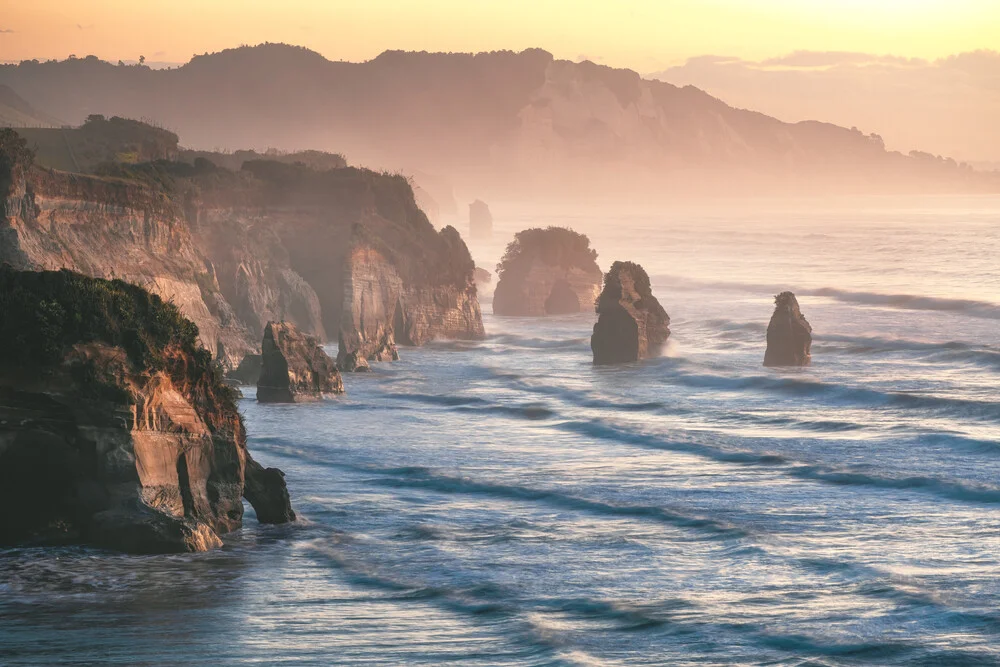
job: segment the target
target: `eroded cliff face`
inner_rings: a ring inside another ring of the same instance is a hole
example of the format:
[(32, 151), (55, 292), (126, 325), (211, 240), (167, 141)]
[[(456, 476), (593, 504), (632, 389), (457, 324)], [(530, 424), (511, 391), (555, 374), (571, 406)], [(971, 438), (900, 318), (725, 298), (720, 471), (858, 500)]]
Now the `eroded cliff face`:
[(92, 279), (69, 272), (22, 272), (0, 268), (0, 304), (8, 317), (0, 326), (0, 500), (5, 516), (0, 526), (0, 542), (50, 541), (81, 542), (134, 553), (201, 551), (222, 545), (219, 536), (240, 527), (248, 475), (253, 483), (251, 504), (261, 504), (260, 519), (293, 520), (290, 503), (283, 514), (261, 498), (288, 498), (281, 474), (254, 464), (246, 448), (246, 434), (232, 394), (215, 374), (210, 355), (196, 344), (193, 326), (172, 306), (134, 285)]
[(463, 284), (407, 284), (381, 252), (361, 243), (350, 252), (344, 267), (344, 309), (340, 327), (338, 365), (345, 370), (354, 370), (359, 358), (374, 361), (388, 361), (398, 359), (397, 345), (418, 346), (436, 338), (477, 339), (485, 335), (475, 284), (471, 272)]
[[(175, 303), (199, 328), (199, 340), (228, 369), (235, 368), (247, 353), (259, 353), (263, 330), (268, 321), (286, 321), (324, 342), (335, 334), (344, 338), (343, 350), (379, 360), (392, 359), (394, 343), (421, 344), (435, 337), (482, 337), (483, 329), (473, 278), (474, 267), (465, 244), (452, 228), (437, 232), (417, 206), (409, 183), (404, 178), (351, 168), (316, 171), (303, 166), (257, 161), (234, 173), (208, 164), (154, 163), (110, 170), (128, 178), (87, 176), (33, 168), (21, 158), (6, 187), (5, 216), (0, 223), (0, 262), (31, 270), (67, 268), (97, 277), (118, 277), (140, 285)], [(380, 258), (370, 262), (353, 251), (360, 246), (372, 249)], [(363, 241), (354, 233), (363, 227)]]
[(6, 200), (6, 216), (0, 220), (0, 261), (21, 269), (40, 270), (70, 269), (93, 277), (122, 279), (142, 286), (173, 303), (198, 326), (201, 343), (228, 364), (234, 364), (255, 347), (251, 333), (222, 296), (213, 268), (194, 244), (189, 228), (162, 194), (139, 183), (31, 168), (12, 188)]

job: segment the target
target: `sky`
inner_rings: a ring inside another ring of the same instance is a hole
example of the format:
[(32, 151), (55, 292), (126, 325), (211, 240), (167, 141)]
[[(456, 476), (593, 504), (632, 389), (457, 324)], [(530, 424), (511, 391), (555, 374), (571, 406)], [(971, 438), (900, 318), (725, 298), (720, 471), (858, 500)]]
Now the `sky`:
[(109, 61), (146, 59), (151, 62), (186, 62), (192, 55), (266, 41), (292, 43), (310, 48), (333, 60), (366, 61), (386, 49), (442, 51), (479, 51), (541, 47), (562, 58), (591, 60), (646, 73), (677, 64), (689, 57), (710, 54), (759, 59), (799, 50), (852, 51), (933, 59), (956, 53), (1000, 46), (1000, 0), (350, 0), (0, 0), (0, 62), (93, 55)]

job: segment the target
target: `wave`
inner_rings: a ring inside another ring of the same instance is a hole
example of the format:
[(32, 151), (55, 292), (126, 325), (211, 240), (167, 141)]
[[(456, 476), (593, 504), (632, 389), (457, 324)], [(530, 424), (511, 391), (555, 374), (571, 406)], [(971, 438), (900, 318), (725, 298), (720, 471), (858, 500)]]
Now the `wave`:
[(839, 486), (853, 486), (908, 491), (925, 492), (954, 501), (993, 504), (1000, 503), (1000, 487), (973, 484), (944, 478), (920, 475), (893, 477), (799, 461), (780, 454), (730, 449), (698, 442), (676, 439), (668, 440), (618, 427), (612, 427), (601, 421), (571, 422), (560, 423), (557, 428), (599, 439), (652, 449), (689, 453), (720, 462), (746, 465), (771, 466), (790, 477)]
[[(1000, 304), (988, 301), (896, 293), (885, 293), (849, 290), (830, 287), (790, 289), (798, 296), (816, 296), (829, 298), (848, 303), (910, 310), (956, 312), (975, 317), (994, 319), (1000, 319)], [(767, 294), (776, 294), (790, 288), (786, 286), (757, 284), (728, 281), (699, 281), (676, 276), (660, 275), (654, 277), (653, 283), (661, 282), (676, 286), (691, 288), (734, 290)]]

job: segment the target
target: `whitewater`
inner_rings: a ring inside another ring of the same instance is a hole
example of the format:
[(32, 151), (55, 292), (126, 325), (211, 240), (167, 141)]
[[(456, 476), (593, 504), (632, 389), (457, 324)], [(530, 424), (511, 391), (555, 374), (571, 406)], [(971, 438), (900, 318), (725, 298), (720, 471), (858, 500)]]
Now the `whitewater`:
[[(653, 291), (672, 318), (670, 343), (661, 358), (613, 367), (593, 367), (589, 344), (594, 314), (538, 319), (493, 317), (489, 286), (481, 291), (487, 340), (401, 348), (402, 361), (373, 365), (374, 373), (345, 376), (347, 395), (310, 405), (258, 405), (250, 386), (241, 402), (253, 454), (261, 463), (283, 469), (300, 522), (287, 526), (258, 526), (249, 507), (244, 530), (227, 537), (224, 550), (193, 555), (133, 557), (80, 548), (11, 549), (0, 552), (0, 665), (442, 664), (485, 665), (745, 665), (1000, 664), (1000, 198), (958, 198), (823, 206), (816, 203), (660, 213), (567, 215), (493, 211), (499, 222), (492, 242), (470, 244), (476, 263), (491, 270), (515, 231), (531, 226), (562, 225), (589, 234), (603, 270), (615, 259), (639, 261), (651, 275)], [(813, 365), (802, 369), (763, 369), (764, 337), (775, 293), (793, 290), (814, 330)]]

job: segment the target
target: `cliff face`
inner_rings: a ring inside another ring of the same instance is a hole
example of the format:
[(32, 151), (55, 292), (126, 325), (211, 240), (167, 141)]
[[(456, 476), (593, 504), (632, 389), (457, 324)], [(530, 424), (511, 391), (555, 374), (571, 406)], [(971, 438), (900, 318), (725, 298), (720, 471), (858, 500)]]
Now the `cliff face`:
[(347, 357), (353, 353), (369, 360), (384, 361), (398, 358), (396, 344), (418, 346), (436, 338), (474, 339), (485, 336), (475, 285), (471, 275), (464, 284), (408, 285), (380, 252), (366, 245), (358, 245), (351, 252), (344, 266), (344, 308), (340, 331), (338, 361), (343, 368)]
[[(7, 543), (29, 540), (83, 542), (131, 552), (201, 551), (222, 545), (218, 536), (240, 527), (247, 474), (254, 480), (256, 494), (246, 495), (255, 507), (266, 496), (288, 499), (281, 474), (250, 463), (244, 428), (231, 393), (216, 376), (210, 355), (196, 344), (196, 329), (176, 308), (136, 286), (119, 281), (101, 281), (70, 272), (22, 272), (0, 267), (0, 303), (6, 316), (0, 324), (0, 500), (11, 518), (0, 527), (0, 541)], [(295, 518), (289, 506), (277, 513), (261, 503), (263, 517)]]
[[(103, 176), (69, 174), (30, 166), (30, 156), (19, 155), (16, 167), (0, 168), (7, 177), (5, 216), (0, 222), (0, 261), (28, 270), (68, 268), (96, 277), (117, 277), (142, 285), (177, 305), (198, 326), (200, 341), (229, 368), (235, 368), (246, 353), (256, 352), (268, 321), (287, 321), (324, 342), (333, 334), (344, 335), (348, 348), (379, 357), (371, 340), (382, 339), (388, 348), (398, 327), (402, 344), (421, 344), (435, 337), (482, 337), (483, 333), (471, 258), (456, 231), (437, 232), (414, 202), (413, 191), (403, 178), (350, 168), (316, 171), (304, 166), (262, 161), (247, 163), (239, 173), (218, 168), (204, 160), (194, 165), (166, 162), (108, 168)], [(368, 264), (353, 250), (364, 244), (381, 258)]]
[(9, 187), (5, 201), (6, 215), (0, 221), (0, 262), (22, 269), (42, 270), (69, 269), (97, 278), (118, 278), (140, 285), (177, 305), (198, 327), (201, 344), (222, 359), (233, 364), (254, 347), (253, 340), (222, 295), (212, 267), (195, 244), (187, 224), (163, 194), (141, 183), (38, 169), (27, 165)]

